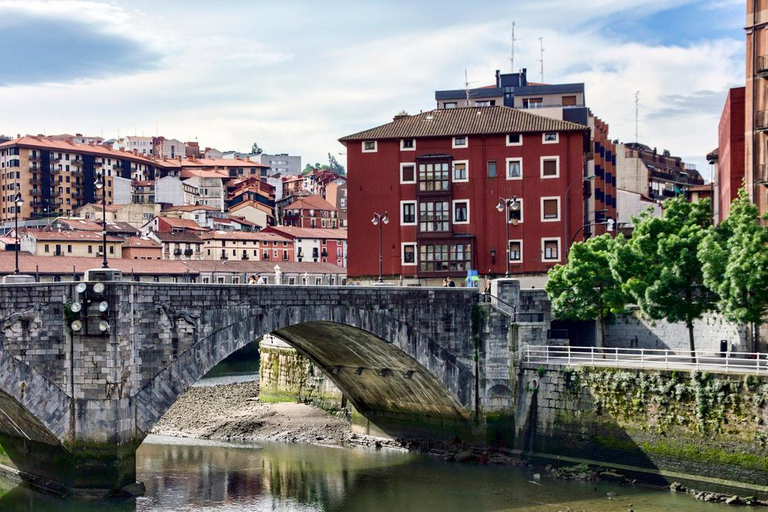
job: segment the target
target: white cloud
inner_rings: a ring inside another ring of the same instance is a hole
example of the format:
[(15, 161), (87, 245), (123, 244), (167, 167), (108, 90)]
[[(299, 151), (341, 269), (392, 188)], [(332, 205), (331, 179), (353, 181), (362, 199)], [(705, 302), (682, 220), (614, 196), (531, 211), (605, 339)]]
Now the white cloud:
[(343, 16), (334, 11), (323, 18), (318, 10), (294, 14), (316, 16), (314, 33), (295, 28), (290, 19), (269, 17), (254, 4), (220, 5), (209, 13), (181, 4), (140, 4), (142, 11), (104, 3), (66, 0), (60, 2), (0, 0), (0, 13), (11, 8), (63, 16), (77, 15), (108, 30), (128, 31), (135, 37), (147, 38), (164, 53), (164, 67), (132, 76), (51, 87), (21, 86), (4, 89), (4, 118), (0, 123), (0, 132), (103, 132), (108, 136), (127, 133), (154, 134), (157, 126), (166, 136), (180, 138), (197, 137), (203, 145), (245, 150), (255, 140), (268, 151), (287, 151), (303, 155), (306, 162), (326, 159), (326, 153), (344, 151), (335, 140), (344, 135), (386, 122), (402, 108), (412, 112), (434, 108), (434, 89), (462, 88), (465, 68), (474, 86), (492, 84), (496, 69), (509, 70), (509, 34), (512, 18), (517, 22), (516, 67), (528, 67), (531, 80), (538, 81), (538, 37), (544, 36), (546, 82), (585, 81), (589, 107), (610, 125), (613, 138), (634, 139), (634, 91), (641, 91), (641, 139), (651, 145), (667, 148), (678, 154), (705, 154), (716, 145), (717, 120), (728, 87), (743, 81), (743, 43), (739, 40), (714, 40), (692, 46), (656, 46), (630, 40), (626, 33), (620, 42), (601, 31), (603, 17), (646, 14), (691, 2), (686, 1), (596, 0), (587, 6), (567, 0), (518, 2), (488, 22), (487, 16), (457, 15), (450, 22), (436, 21), (424, 13), (406, 28), (391, 24), (388, 17), (409, 16), (394, 9), (376, 11), (380, 18), (372, 20), (361, 12)]

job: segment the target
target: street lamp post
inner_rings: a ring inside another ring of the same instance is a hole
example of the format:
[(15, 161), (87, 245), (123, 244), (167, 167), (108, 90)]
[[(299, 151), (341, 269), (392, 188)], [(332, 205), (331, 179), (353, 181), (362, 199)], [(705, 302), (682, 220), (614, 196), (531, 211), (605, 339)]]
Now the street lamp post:
[(17, 275), (19, 274), (19, 261), (20, 241), (18, 225), (18, 219), (19, 211), (24, 202), (21, 196), (20, 192), (17, 192), (14, 200), (15, 208), (14, 210), (15, 214), (15, 265), (14, 274)]
[[(577, 183), (584, 183), (584, 182), (593, 180), (596, 178), (595, 174), (590, 176), (585, 176), (571, 182), (566, 189), (564, 201), (564, 233), (563, 244), (567, 244), (569, 237), (568, 225), (569, 211), (569, 193), (572, 186)], [(564, 248), (565, 261), (568, 262), (568, 256), (570, 245), (569, 245)]]
[(98, 174), (94, 184), (96, 189), (102, 191), (102, 210), (103, 242), (102, 246), (103, 256), (102, 268), (108, 268), (107, 255), (107, 237), (106, 214), (106, 191), (103, 174)]
[(500, 198), (496, 208), (500, 212), (505, 212), (506, 240), (506, 270), (505, 277), (510, 277), (511, 273), (510, 235), (510, 210), (515, 211), (519, 210), (520, 206), (520, 202), (516, 196), (512, 196), (512, 198)]
[(383, 254), (382, 235), (382, 231), (383, 225), (388, 224), (389, 220), (387, 211), (381, 214), (374, 212), (373, 217), (371, 221), (374, 226), (378, 226), (379, 230), (379, 273), (378, 282), (381, 283), (383, 282)]

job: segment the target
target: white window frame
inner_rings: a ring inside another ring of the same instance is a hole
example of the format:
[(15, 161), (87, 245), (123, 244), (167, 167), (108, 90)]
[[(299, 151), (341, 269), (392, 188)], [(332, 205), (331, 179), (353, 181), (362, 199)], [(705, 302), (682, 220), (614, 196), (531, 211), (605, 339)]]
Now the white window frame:
[[(361, 141), (361, 147), (362, 153), (373, 153), (377, 152), (378, 146), (378, 141), (376, 140), (363, 140), (365, 141)], [(372, 141), (374, 145), (373, 149), (366, 149), (366, 143), (367, 143)]]
[[(400, 202), (400, 226), (418, 226), (418, 202), (415, 200), (405, 200)], [(406, 204), (410, 204), (414, 206), (414, 222), (410, 223), (406, 223), (404, 220), (404, 207)]]
[[(559, 237), (551, 237), (547, 238), (541, 238), (541, 262), (557, 262), (561, 261), (562, 249), (562, 239)], [(546, 258), (545, 247), (546, 242), (550, 242), (552, 241), (557, 241), (558, 245), (558, 253), (556, 259), (550, 259)]]
[[(417, 143), (415, 138), (410, 138), (408, 139), (400, 139), (400, 150), (403, 151), (415, 151), (416, 149), (416, 145)], [(404, 144), (405, 140), (412, 140), (413, 142), (413, 147), (409, 148), (404, 147)]]
[(458, 102), (444, 102), (443, 107), (446, 109), (458, 108)]
[[(516, 210), (520, 212), (520, 219), (517, 224), (519, 224), (523, 223), (524, 219), (524, 200), (521, 198), (517, 198), (518, 204), (519, 202), (519, 208), (520, 209)], [(508, 220), (507, 218), (508, 223), (512, 224), (512, 220), (508, 218)], [(509, 212), (513, 211), (511, 208)]]
[[(470, 199), (460, 199), (458, 200), (452, 200), (451, 219), (453, 224), (457, 224), (462, 225), (470, 224)], [(466, 203), (467, 218), (466, 221), (455, 221), (455, 211), (457, 203)]]
[[(451, 164), (451, 181), (455, 183), (469, 182), (469, 160), (454, 160)], [(465, 168), (466, 178), (462, 179), (455, 179), (455, 164), (464, 164)]]
[[(548, 196), (540, 198), (540, 218), (541, 222), (559, 222), (562, 216), (560, 196)], [(544, 202), (547, 200), (557, 200), (557, 217), (553, 219), (546, 219), (544, 215)]]
[[(400, 165), (400, 184), (417, 184), (417, 176), (418, 170), (416, 162), (401, 162)], [(405, 166), (413, 166), (413, 181), (405, 181), (403, 177), (403, 171)]]
[[(559, 142), (559, 132), (543, 132), (542, 135), (542, 144), (558, 144)], [(546, 135), (554, 133), (556, 138), (552, 141), (547, 141), (546, 139)]]
[[(453, 137), (452, 138), (452, 147), (453, 149), (462, 148), (468, 148), (469, 143), (469, 139), (468, 136), (455, 136)], [(463, 145), (457, 145), (455, 141), (459, 138), (463, 138), (465, 140), (465, 144)]]
[[(418, 265), (418, 246), (416, 242), (402, 242), (401, 245), (401, 266), (405, 266), (409, 267)], [(414, 263), (406, 263), (404, 259), (405, 249), (408, 245), (414, 248)]]
[[(522, 180), (524, 175), (523, 158), (521, 157), (509, 157), (511, 158), (506, 158), (505, 163), (505, 178), (508, 180)], [(520, 166), (520, 177), (511, 177), (509, 173), (509, 164), (512, 162), (519, 162)]]
[[(511, 239), (507, 241), (508, 243), (508, 250), (507, 255), (509, 259), (510, 264), (518, 264), (523, 263), (523, 258), (524, 254), (523, 247), (523, 239)], [(520, 260), (512, 260), (511, 257), (512, 253), (510, 249), (512, 243), (520, 243)]]
[[(545, 156), (540, 157), (540, 175), (541, 179), (556, 179), (560, 177), (560, 167), (559, 162), (560, 164), (559, 156), (555, 155)], [(556, 174), (552, 176), (546, 176), (543, 174), (544, 168), (544, 164), (543, 166), (545, 160), (551, 160), (554, 159), (556, 164)]]
[[(506, 146), (522, 146), (523, 144), (523, 134), (521, 133), (509, 133), (505, 135)], [(514, 143), (510, 142), (510, 136), (515, 134), (519, 136), (519, 141), (518, 143)]]

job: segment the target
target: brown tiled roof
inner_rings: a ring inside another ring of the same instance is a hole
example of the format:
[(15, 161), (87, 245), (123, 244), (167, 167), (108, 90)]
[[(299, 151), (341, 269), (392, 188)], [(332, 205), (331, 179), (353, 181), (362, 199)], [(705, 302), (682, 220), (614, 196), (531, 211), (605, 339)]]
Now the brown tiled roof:
[(271, 232), (255, 232), (257, 233), (238, 231), (214, 231), (200, 235), (200, 238), (204, 240), (236, 240), (257, 241), (290, 242), (290, 239)]
[(62, 224), (73, 230), (86, 231), (101, 232), (102, 230), (101, 224), (93, 220), (80, 218), (75, 218), (59, 217), (53, 222)]
[(284, 208), (289, 209), (313, 209), (320, 210), (335, 211), (336, 207), (318, 195), (309, 195), (311, 196), (300, 197)]
[(273, 232), (288, 236), (292, 238), (333, 239), (347, 239), (347, 231), (343, 229), (308, 228), (295, 227), (290, 226), (269, 226), (261, 232)]
[(214, 207), (206, 205), (181, 205), (177, 206), (170, 206), (162, 211), (181, 211), (188, 212), (204, 210), (205, 211), (218, 211), (218, 209)]
[[(58, 241), (102, 242), (103, 233), (98, 233), (91, 231), (81, 231), (77, 230), (65, 231), (51, 231), (32, 229), (28, 229), (25, 233), (39, 240)], [(107, 242), (124, 242), (122, 238), (107, 236)]]
[(68, 141), (62, 141), (40, 136), (30, 136), (28, 135), (23, 137), (0, 144), (0, 149), (4, 149), (17, 146), (32, 149), (36, 149), (60, 152), (79, 153), (93, 155), (99, 157), (111, 158), (121, 160), (125, 159), (145, 164), (152, 164), (151, 160), (145, 156), (140, 155), (136, 155), (131, 152), (115, 150), (103, 146), (86, 144), (81, 144)]
[[(124, 234), (135, 235), (141, 231), (130, 224), (126, 222), (107, 222), (107, 233), (126, 235)], [(101, 224), (99, 221), (99, 227)]]
[(163, 221), (173, 228), (181, 228), (189, 230), (198, 231), (206, 231), (206, 228), (201, 227), (198, 223), (193, 220), (189, 219), (183, 219), (171, 217), (158, 217), (158, 219)]
[(151, 239), (136, 237), (131, 237), (126, 240), (122, 248), (154, 248), (161, 249), (162, 245)]
[[(27, 252), (20, 252), (19, 257), (19, 268), (21, 273), (32, 275), (38, 273), (44, 275), (72, 275), (73, 272), (81, 276), (86, 270), (102, 267), (102, 258), (84, 257), (70, 257), (34, 256)], [(121, 270), (125, 276), (132, 273), (146, 275), (196, 275), (197, 272), (184, 265), (180, 261), (162, 260), (140, 260), (116, 258), (108, 258), (108, 264), (110, 268)], [(14, 269), (14, 251), (0, 251), (0, 274), (11, 274)]]
[(581, 131), (588, 131), (587, 126), (533, 114), (526, 111), (500, 106), (493, 107), (471, 107), (447, 109), (439, 109), (400, 118), (386, 124), (340, 138), (339, 142), (364, 140), (454, 136), (488, 134), (525, 133)]
[(187, 243), (196, 243), (201, 244), (204, 242), (195, 233), (191, 232), (153, 232), (153, 236), (162, 242)]

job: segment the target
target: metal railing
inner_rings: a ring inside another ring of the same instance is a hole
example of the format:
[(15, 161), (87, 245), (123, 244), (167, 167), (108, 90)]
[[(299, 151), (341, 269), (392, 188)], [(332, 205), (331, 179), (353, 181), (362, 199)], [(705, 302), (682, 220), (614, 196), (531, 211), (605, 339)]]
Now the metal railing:
[(524, 351), (524, 362), (536, 364), (553, 364), (560, 365), (652, 369), (678, 369), (711, 370), (741, 373), (768, 373), (768, 353), (730, 352), (629, 348), (599, 347), (545, 346), (527, 345)]

